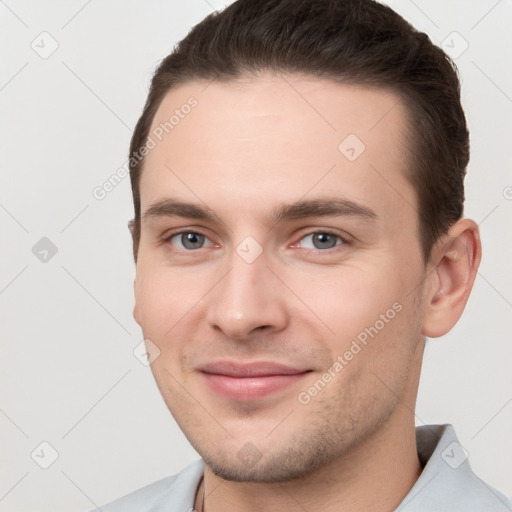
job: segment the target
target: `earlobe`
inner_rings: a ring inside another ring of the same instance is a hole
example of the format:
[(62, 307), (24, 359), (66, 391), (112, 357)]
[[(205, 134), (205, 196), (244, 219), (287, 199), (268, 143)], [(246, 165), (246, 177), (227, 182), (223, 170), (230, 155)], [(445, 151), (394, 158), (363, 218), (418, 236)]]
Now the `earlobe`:
[(432, 261), (436, 262), (429, 280), (430, 284), (425, 300), (426, 307), (422, 330), (423, 335), (433, 338), (444, 335), (456, 324), (464, 309), (474, 283), (481, 257), (481, 245), (479, 236), (478, 227), (475, 222), (469, 219), (461, 219), (452, 226), (447, 234), (440, 239), (432, 251)]

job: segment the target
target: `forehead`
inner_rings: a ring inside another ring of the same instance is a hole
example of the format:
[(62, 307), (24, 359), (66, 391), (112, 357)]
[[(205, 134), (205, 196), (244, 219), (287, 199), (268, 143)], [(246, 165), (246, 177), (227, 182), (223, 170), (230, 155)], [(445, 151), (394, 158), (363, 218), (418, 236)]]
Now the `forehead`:
[(398, 95), (386, 89), (337, 83), (330, 80), (293, 75), (264, 74), (257, 77), (247, 77), (234, 81), (195, 81), (181, 84), (168, 92), (155, 115), (149, 134), (155, 146), (146, 157), (141, 180), (141, 202), (142, 212), (151, 202), (169, 195), (176, 196), (176, 192), (196, 201), (200, 192), (202, 200), (226, 206), (226, 200), (235, 196), (240, 200), (240, 206), (252, 204), (255, 209), (263, 196), (267, 202), (273, 199), (295, 199), (310, 194), (341, 191), (355, 200), (380, 201), (382, 208), (396, 210), (399, 197), (411, 206), (414, 193), (407, 179), (407, 126), (405, 109)]

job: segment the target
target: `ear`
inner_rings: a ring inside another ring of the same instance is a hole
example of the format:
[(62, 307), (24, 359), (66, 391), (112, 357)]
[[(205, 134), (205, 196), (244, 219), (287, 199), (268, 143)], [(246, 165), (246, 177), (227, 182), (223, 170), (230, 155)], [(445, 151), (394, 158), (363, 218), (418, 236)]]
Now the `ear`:
[(449, 332), (459, 319), (465, 307), (475, 280), (481, 257), (481, 245), (478, 227), (476, 223), (469, 219), (461, 219), (452, 226), (446, 235), (440, 238), (433, 248), (430, 260), (434, 267), (429, 270), (428, 284), (426, 288), (427, 294), (425, 298), (425, 313), (422, 328), (422, 334), (431, 338), (439, 337)]
[(133, 238), (134, 230), (134, 219), (132, 219), (128, 221), (128, 228)]

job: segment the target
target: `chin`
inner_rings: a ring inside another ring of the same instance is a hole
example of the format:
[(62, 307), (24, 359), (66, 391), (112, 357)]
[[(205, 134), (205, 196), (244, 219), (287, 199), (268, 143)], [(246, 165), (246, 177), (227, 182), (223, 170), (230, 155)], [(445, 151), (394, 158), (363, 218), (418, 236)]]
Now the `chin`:
[(308, 450), (294, 448), (286, 449), (274, 454), (269, 454), (259, 450), (253, 443), (246, 443), (236, 454), (234, 458), (224, 453), (218, 453), (212, 456), (208, 454), (203, 454), (204, 462), (216, 476), (228, 481), (250, 483), (277, 483), (300, 479), (308, 476), (313, 473), (319, 468), (331, 462), (336, 456), (332, 448), (332, 444), (321, 446), (315, 446), (309, 445)]

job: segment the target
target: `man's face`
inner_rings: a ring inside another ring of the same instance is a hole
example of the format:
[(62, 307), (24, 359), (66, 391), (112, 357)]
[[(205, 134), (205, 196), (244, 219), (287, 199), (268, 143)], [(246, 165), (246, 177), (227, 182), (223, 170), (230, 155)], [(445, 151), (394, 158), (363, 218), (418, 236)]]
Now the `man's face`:
[[(420, 363), (422, 304), (420, 284), (425, 276), (419, 241), (415, 193), (407, 178), (405, 112), (394, 93), (305, 77), (265, 75), (237, 82), (187, 83), (169, 92), (154, 118), (150, 135), (179, 108), (182, 114), (166, 136), (147, 154), (140, 185), (142, 220), (135, 287), (135, 316), (153, 353), (160, 353), (151, 367), (163, 398), (182, 430), (210, 467), (223, 478), (250, 481), (277, 481), (297, 477), (354, 449), (398, 414), (399, 404), (414, 398)], [(191, 95), (198, 101), (194, 109), (181, 109)]]

